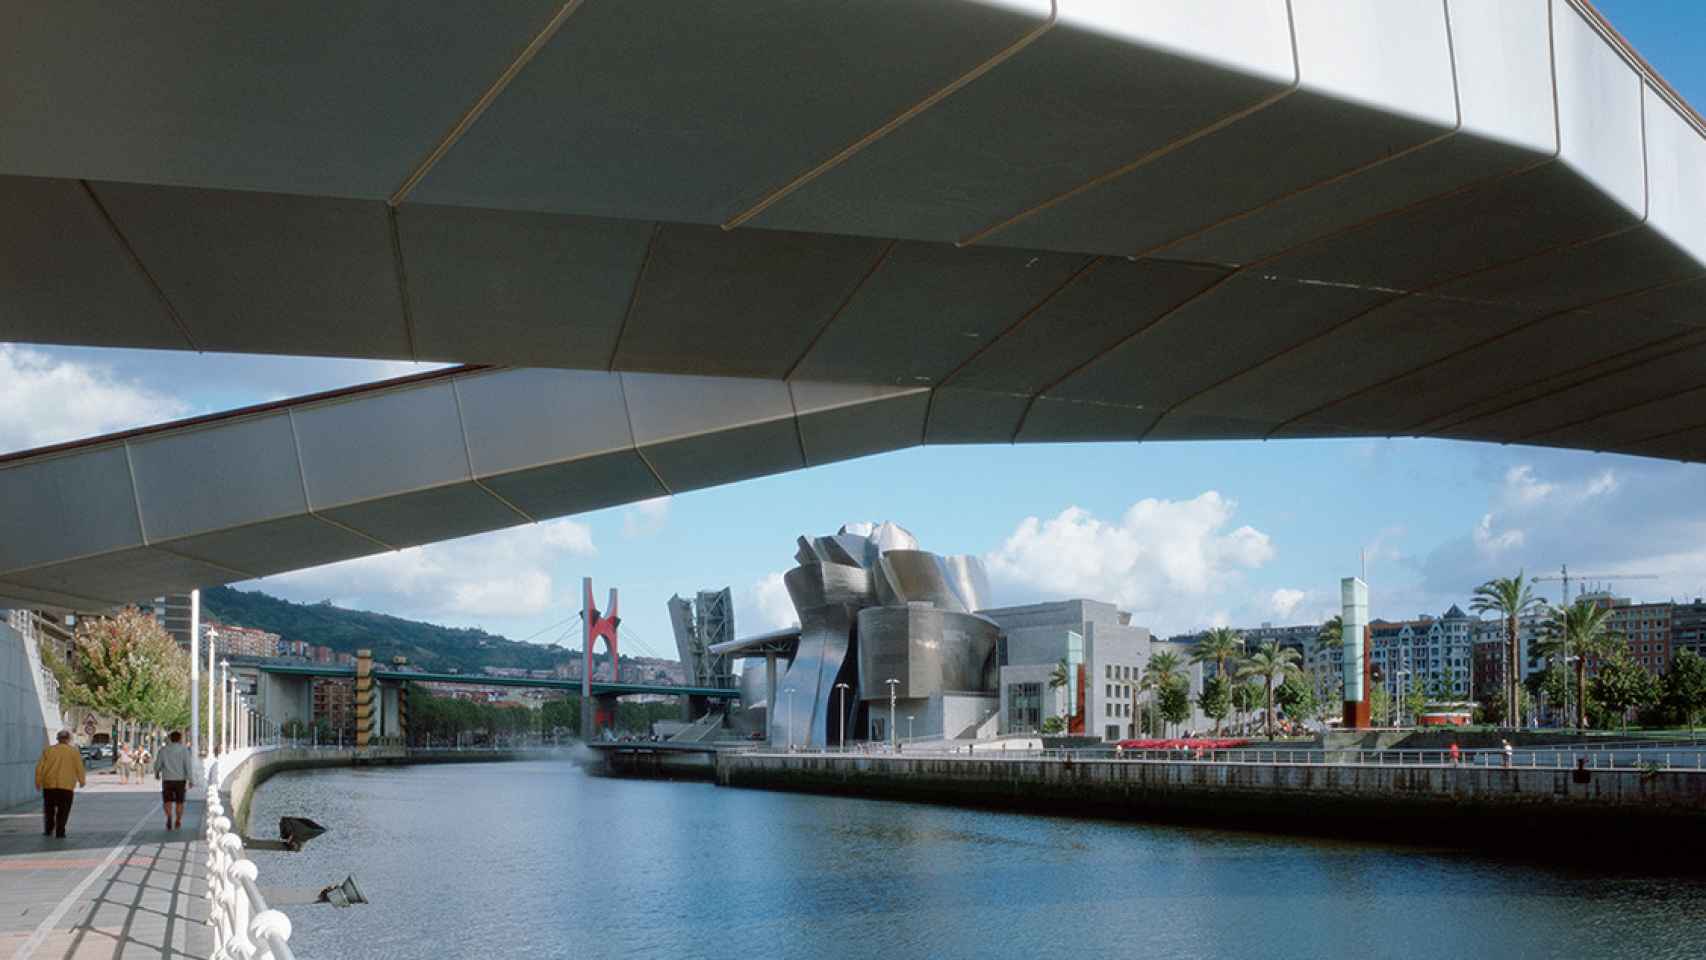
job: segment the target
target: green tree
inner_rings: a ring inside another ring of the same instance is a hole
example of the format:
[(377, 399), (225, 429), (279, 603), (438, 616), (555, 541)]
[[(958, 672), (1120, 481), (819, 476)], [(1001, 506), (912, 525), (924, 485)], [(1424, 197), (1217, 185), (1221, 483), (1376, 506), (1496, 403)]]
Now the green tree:
[(128, 606), (110, 617), (80, 619), (73, 639), (68, 662), (48, 649), (43, 650), (44, 659), (58, 682), (63, 700), (129, 724), (151, 724), (168, 729), (185, 729), (189, 720), (189, 658), (152, 616)]
[(1392, 723), (1391, 710), (1392, 701), (1390, 693), (1383, 684), (1372, 684), (1368, 690), (1368, 697), (1371, 721), (1379, 725), (1383, 725)]
[(1041, 726), (1041, 733), (1048, 735), (1058, 735), (1064, 732), (1065, 728), (1065, 722), (1063, 717), (1059, 716), (1050, 716), (1043, 719)]
[(1676, 655), (1668, 671), (1661, 682), (1661, 703), (1690, 728), (1692, 733), (1699, 715), (1706, 710), (1706, 660), (1689, 650), (1683, 650)]
[(1161, 686), (1157, 694), (1157, 704), (1159, 712), (1164, 722), (1176, 726), (1184, 722), (1190, 716), (1190, 701), (1188, 684), (1181, 680)]
[(1450, 676), (1444, 670), (1433, 674), (1428, 686), (1428, 696), (1434, 703), (1450, 703), (1456, 699), (1456, 693)]
[(1143, 670), (1139, 685), (1140, 690), (1148, 690), (1159, 715), (1159, 706), (1158, 699), (1161, 691), (1183, 679), (1182, 670), (1182, 661), (1178, 655), (1170, 651), (1164, 651), (1151, 655)]
[[(1191, 655), (1191, 662), (1200, 664), (1213, 663), (1216, 668), (1215, 677), (1228, 677), (1228, 664), (1237, 660), (1243, 653), (1244, 645), (1242, 637), (1233, 629), (1223, 626), (1211, 629), (1197, 643)], [(1215, 733), (1218, 737), (1221, 732), (1221, 716), (1209, 715), (1215, 717)], [(1206, 683), (1203, 694), (1207, 693)]]
[(1297, 664), (1300, 658), (1296, 650), (1288, 647), (1282, 648), (1269, 641), (1247, 658), (1240, 667), (1238, 676), (1242, 679), (1260, 679), (1264, 682), (1266, 697), (1266, 724), (1267, 734), (1270, 739), (1274, 737), (1274, 693), (1276, 684), (1294, 676), (1301, 676), (1301, 671)]
[(1526, 581), (1521, 571), (1513, 578), (1497, 578), (1488, 581), (1475, 589), (1470, 608), (1477, 613), (1494, 612), (1505, 621), (1506, 633), (1504, 684), (1506, 702), (1514, 702), (1518, 707), (1510, 712), (1509, 725), (1514, 728), (1521, 726), (1520, 659), (1518, 636), (1518, 619), (1540, 603), (1533, 593), (1531, 583)]
[(1297, 721), (1301, 721), (1314, 715), (1317, 709), (1316, 698), (1313, 685), (1303, 675), (1286, 677), (1275, 693), (1275, 698), (1287, 717)]
[(1419, 724), (1419, 718), (1426, 708), (1427, 704), (1427, 696), (1424, 678), (1413, 673), (1409, 687), (1405, 694), (1403, 704), (1405, 711), (1410, 718), (1412, 724)]
[(1257, 709), (1261, 702), (1261, 692), (1255, 684), (1248, 682), (1240, 682), (1240, 678), (1231, 683), (1231, 703), (1240, 716), (1240, 727), (1245, 724), (1249, 715)]
[(1651, 674), (1633, 660), (1621, 644), (1609, 657), (1601, 660), (1592, 683), (1593, 696), (1605, 707), (1608, 719), (1615, 719), (1626, 729), (1629, 710), (1654, 702), (1658, 695), (1657, 683)]
[(1232, 708), (1231, 679), (1224, 675), (1219, 675), (1205, 680), (1197, 701), (1200, 710), (1215, 721), (1217, 737), (1222, 729), (1222, 722)]
[(1588, 698), (1587, 667), (1589, 660), (1607, 657), (1619, 649), (1627, 649), (1608, 628), (1612, 610), (1583, 599), (1568, 607), (1556, 606), (1550, 609), (1548, 618), (1536, 647), (1536, 652), (1543, 656), (1555, 657), (1561, 662), (1573, 662), (1576, 678), (1577, 727), (1586, 727)]

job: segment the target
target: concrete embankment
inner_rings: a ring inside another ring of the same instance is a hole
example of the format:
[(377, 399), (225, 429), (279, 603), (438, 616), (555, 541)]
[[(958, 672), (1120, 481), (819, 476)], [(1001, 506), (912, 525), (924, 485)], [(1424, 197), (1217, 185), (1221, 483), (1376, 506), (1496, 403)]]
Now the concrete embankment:
[(227, 809), (234, 811), (238, 832), (247, 832), (250, 803), (254, 792), (264, 781), (281, 772), (303, 769), (431, 763), (464, 763), (510, 761), (551, 755), (519, 750), (442, 750), (384, 747), (359, 750), (352, 748), (301, 748), (284, 747), (252, 753), (233, 771), (225, 776), (223, 790), (229, 794)]
[(1669, 856), (1706, 854), (1706, 774), (1681, 771), (1518, 769), (1434, 766), (1310, 765), (1099, 760), (973, 759), (726, 753), (716, 758), (719, 785), (984, 806), (1053, 814), (1116, 817), (1367, 838), (1433, 845), (1549, 846), (1626, 856), (1644, 851)]

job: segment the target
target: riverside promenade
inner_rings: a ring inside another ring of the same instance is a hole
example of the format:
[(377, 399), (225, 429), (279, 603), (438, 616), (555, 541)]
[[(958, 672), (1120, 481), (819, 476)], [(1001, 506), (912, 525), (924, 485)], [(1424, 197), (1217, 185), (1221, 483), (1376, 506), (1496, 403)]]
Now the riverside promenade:
[(65, 840), (43, 837), (39, 799), (0, 812), (0, 960), (82, 958), (207, 958), (212, 951), (212, 933), (207, 924), (203, 804), (192, 790), (181, 830), (165, 830), (158, 783), (151, 778), (123, 786), (111, 768), (89, 771), (89, 787), (77, 791)]

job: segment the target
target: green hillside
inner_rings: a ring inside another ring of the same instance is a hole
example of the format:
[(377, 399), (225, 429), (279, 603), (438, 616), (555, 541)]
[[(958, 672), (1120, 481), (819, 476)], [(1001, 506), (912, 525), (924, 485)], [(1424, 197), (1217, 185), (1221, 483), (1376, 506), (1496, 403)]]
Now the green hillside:
[(410, 662), (432, 672), (479, 673), (482, 666), (549, 669), (570, 655), (563, 647), (519, 642), (472, 628), (453, 628), (371, 612), (340, 608), (326, 601), (315, 604), (292, 603), (257, 591), (245, 592), (223, 586), (202, 591), (202, 604), (208, 616), (223, 622), (266, 630), (289, 640), (300, 640), (352, 654), (359, 648), (371, 649), (376, 659), (386, 663), (395, 655), (407, 656)]

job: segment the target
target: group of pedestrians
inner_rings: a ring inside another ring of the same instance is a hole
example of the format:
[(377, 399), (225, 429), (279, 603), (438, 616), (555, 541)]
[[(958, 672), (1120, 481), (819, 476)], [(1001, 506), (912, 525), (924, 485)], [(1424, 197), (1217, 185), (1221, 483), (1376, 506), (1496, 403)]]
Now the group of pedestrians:
[[(35, 770), (35, 785), (43, 794), (44, 835), (64, 839), (75, 790), (87, 786), (87, 776), (80, 752), (72, 743), (72, 733), (61, 729), (56, 736), (56, 742), (43, 750)], [(156, 756), (152, 756), (152, 771), (161, 784), (162, 806), (168, 831), (181, 828), (187, 789), (194, 785), (194, 759), (183, 742), (182, 733), (174, 731)], [(123, 747), (119, 753), (121, 782), (129, 783), (129, 773), (135, 772), (140, 782), (150, 754), (140, 746), (134, 753)]]
[(115, 759), (115, 766), (119, 774), (121, 783), (128, 784), (133, 774), (139, 783), (144, 780), (144, 774), (153, 755), (145, 746), (139, 745), (133, 748), (128, 744), (120, 744)]

